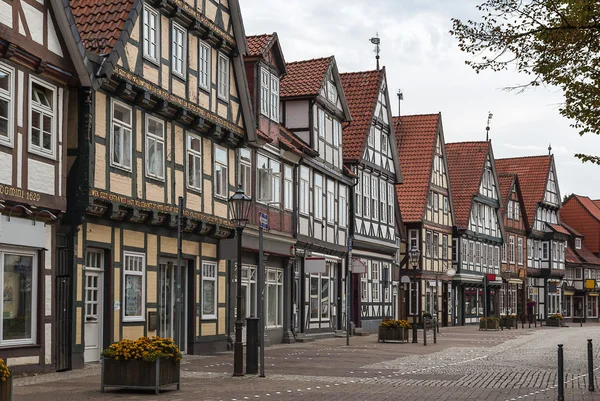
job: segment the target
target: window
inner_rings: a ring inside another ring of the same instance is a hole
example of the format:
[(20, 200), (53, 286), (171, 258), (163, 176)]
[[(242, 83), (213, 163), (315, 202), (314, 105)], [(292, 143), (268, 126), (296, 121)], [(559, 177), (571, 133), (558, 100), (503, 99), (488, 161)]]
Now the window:
[(427, 257), (431, 257), (432, 253), (432, 235), (430, 231), (427, 231), (426, 234), (426, 245), (425, 243), (426, 249), (426, 255)]
[(267, 286), (265, 296), (265, 302), (267, 310), (267, 327), (278, 327), (282, 325), (283, 321), (283, 270), (273, 269), (266, 269)]
[(448, 213), (449, 209), (449, 202), (448, 198), (444, 196), (443, 199), (443, 209), (444, 213)]
[(514, 238), (515, 237), (511, 236), (509, 238), (509, 262), (514, 264), (515, 262), (515, 243)]
[(329, 320), (330, 300), (330, 279), (327, 274), (311, 274), (310, 279), (310, 320)]
[(210, 71), (211, 65), (211, 53), (212, 51), (210, 46), (204, 42), (199, 41), (199, 55), (198, 78), (199, 86), (204, 89), (210, 91), (211, 75)]
[(439, 256), (439, 235), (438, 233), (434, 233), (433, 236), (433, 256), (434, 258), (438, 258)]
[(124, 252), (123, 267), (123, 279), (124, 283), (123, 300), (123, 321), (145, 321), (145, 259), (144, 254), (128, 252)]
[(469, 244), (469, 260), (471, 265), (473, 265), (475, 261), (475, 243), (472, 241), (470, 241)]
[(368, 137), (368, 144), (370, 147), (374, 147), (375, 146), (375, 142), (374, 131), (375, 130), (374, 126), (372, 126)]
[(172, 51), (172, 68), (173, 72), (180, 77), (185, 79), (185, 70), (186, 66), (185, 62), (186, 56), (186, 43), (187, 39), (185, 30), (176, 24), (173, 24), (173, 34)]
[(159, 21), (159, 13), (147, 5), (144, 5), (143, 16), (143, 53), (144, 57), (154, 62), (159, 62), (159, 48), (160, 50), (159, 42), (160, 38)]
[(286, 165), (284, 165), (284, 208), (287, 210), (293, 210), (293, 187), (294, 189), (293, 180), (293, 167)]
[(299, 200), (299, 212), (303, 214), (308, 215), (309, 211), (310, 199), (310, 187), (309, 183), (310, 171), (307, 167), (301, 165), (300, 170), (300, 177)]
[(215, 145), (215, 196), (223, 198), (226, 198), (228, 194), (228, 153), (227, 149)]
[(56, 132), (55, 124), (56, 100), (56, 89), (53, 87), (32, 78), (30, 82), (30, 130), (29, 141), (30, 151), (41, 154), (45, 156), (54, 156)]
[(388, 149), (388, 138), (386, 134), (382, 133), (381, 140), (381, 152), (385, 155), (387, 155)]
[(363, 198), (364, 200), (363, 209), (365, 219), (370, 217), (370, 178), (369, 174), (363, 173)]
[(271, 111), (270, 115), (271, 119), (275, 121), (279, 121), (279, 80), (276, 76), (271, 74), (270, 80), (271, 82), (271, 89), (270, 93), (271, 93), (270, 99), (271, 107)]
[(542, 242), (542, 259), (544, 260), (548, 260), (549, 256), (549, 246), (548, 242)]
[(389, 183), (388, 184), (388, 206), (387, 204), (388, 210), (388, 224), (393, 225), (394, 223), (394, 218), (395, 196), (395, 188), (393, 184)]
[(380, 193), (379, 197), (380, 201), (380, 208), (379, 206), (380, 214), (380, 218), (381, 222), (386, 223), (387, 221), (387, 212), (388, 214), (386, 202), (387, 196), (387, 184), (384, 180), (380, 180)]
[(358, 182), (355, 188), (356, 203), (355, 204), (355, 213), (359, 216), (363, 215), (362, 214), (362, 170), (359, 170), (358, 175)]
[(509, 219), (513, 219), (514, 216), (513, 211), (513, 206), (514, 202), (511, 200), (509, 200), (507, 210), (507, 218)]
[(187, 133), (187, 185), (190, 188), (200, 191), (202, 190), (202, 141), (200, 137)]
[(507, 261), (506, 256), (507, 258), (507, 244), (505, 241), (504, 244), (502, 246), (502, 254), (501, 256), (502, 262), (506, 263)]
[(323, 177), (318, 174), (314, 174), (315, 189), (314, 212), (315, 219), (319, 220), (323, 220)]
[(439, 209), (439, 197), (437, 193), (432, 193), (433, 199), (433, 205), (434, 211), (438, 211)]
[(229, 97), (229, 59), (223, 54), (219, 53), (218, 64), (218, 72), (217, 76), (218, 80), (217, 87), (218, 85), (218, 96), (223, 100), (228, 101)]
[(428, 208), (432, 208), (433, 204), (433, 192), (431, 191), (429, 191), (427, 201), (427, 206)]
[(0, 143), (5, 143), (12, 144), (13, 132), (13, 109), (14, 109), (12, 100), (14, 96), (13, 91), (13, 82), (14, 70), (5, 66), (0, 63)]
[(462, 244), (462, 258), (463, 264), (467, 264), (469, 261), (469, 245), (467, 240), (463, 239), (461, 240)]
[(118, 167), (128, 170), (131, 170), (132, 149), (132, 109), (117, 101), (113, 101), (111, 139), (112, 152), (111, 153), (111, 164)]
[(523, 265), (523, 238), (520, 238), (520, 236), (517, 240), (517, 247), (518, 245), (517, 254), (517, 261), (519, 265)]
[(257, 182), (258, 200), (262, 202), (269, 202), (279, 208), (279, 204), (281, 195), (281, 166), (280, 162), (260, 154), (257, 157)]
[(148, 177), (162, 180), (164, 177), (164, 162), (165, 158), (164, 143), (164, 122), (149, 116), (147, 116), (146, 121), (146, 173)]
[(448, 258), (448, 237), (447, 235), (443, 235), (442, 238), (442, 258), (445, 262)]
[(270, 99), (270, 74), (265, 68), (261, 68), (261, 113), (269, 118), (270, 109), (269, 105)]
[(239, 181), (245, 194), (252, 197), (252, 167), (251, 150), (247, 148), (243, 148), (239, 150)]
[(217, 264), (213, 262), (202, 262), (202, 319), (217, 319), (217, 277), (218, 273), (217, 268)]
[(344, 186), (340, 185), (339, 190), (339, 226), (342, 227), (346, 227), (347, 223), (347, 188)]
[(327, 182), (327, 221), (329, 224), (333, 224), (336, 218), (335, 207), (335, 181), (328, 179)]
[(373, 261), (371, 265), (372, 297), (372, 302), (379, 301), (379, 263), (374, 261)]
[(575, 249), (581, 249), (582, 247), (582, 243), (581, 238), (575, 238)]
[(418, 230), (409, 230), (409, 250), (414, 249), (412, 248), (420, 249), (418, 241)]
[(576, 268), (575, 271), (575, 279), (579, 279), (578, 280), (582, 279), (583, 275), (582, 273), (582, 269), (580, 268)]
[(17, 344), (34, 344), (36, 340), (36, 330), (38, 297), (37, 276), (37, 258), (35, 253), (4, 251), (0, 250), (0, 288), (3, 288), (3, 301), (0, 305), (0, 311), (2, 318), (0, 322), (0, 344), (4, 345)]
[(513, 209), (514, 218), (515, 220), (519, 220), (520, 218), (520, 203), (518, 202), (513, 202), (514, 211)]
[(372, 198), (372, 219), (374, 220), (378, 220), (378, 196), (379, 190), (378, 185), (378, 181), (376, 177), (372, 177), (371, 181), (372, 185), (371, 189), (372, 193), (371, 192)]
[(367, 275), (368, 274), (365, 273), (361, 274), (361, 301), (368, 301), (368, 288)]
[(318, 124), (319, 130), (318, 134), (320, 138), (325, 138), (325, 111), (319, 108), (318, 111)]

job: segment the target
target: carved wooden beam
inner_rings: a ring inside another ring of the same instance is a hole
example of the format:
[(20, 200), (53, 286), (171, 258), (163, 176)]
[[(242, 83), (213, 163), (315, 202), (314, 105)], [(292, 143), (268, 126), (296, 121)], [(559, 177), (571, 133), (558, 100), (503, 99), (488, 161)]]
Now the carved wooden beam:
[(10, 43), (6, 49), (3, 56), (8, 59), (10, 59), (14, 56), (17, 49), (17, 47), (14, 43)]
[(113, 220), (123, 220), (126, 216), (128, 212), (127, 209), (121, 208), (119, 203), (111, 202), (109, 210), (109, 218)]
[(147, 91), (143, 90), (139, 92), (138, 93), (135, 99), (135, 104), (145, 107), (150, 107), (151, 105), (151, 94)]
[(160, 213), (156, 211), (152, 211), (150, 215), (150, 224), (158, 226), (163, 225), (166, 219), (166, 215)]
[(205, 132), (206, 121), (204, 118), (200, 117), (195, 117), (197, 118), (194, 118), (190, 125), (190, 128), (197, 131), (201, 132)]
[(161, 114), (168, 114), (169, 112), (169, 102), (165, 100), (162, 99), (158, 101), (155, 106), (154, 111)]
[(115, 92), (116, 95), (119, 96), (125, 97), (129, 97), (133, 96), (133, 89), (132, 84), (128, 83), (129, 82), (122, 81), (119, 85)]

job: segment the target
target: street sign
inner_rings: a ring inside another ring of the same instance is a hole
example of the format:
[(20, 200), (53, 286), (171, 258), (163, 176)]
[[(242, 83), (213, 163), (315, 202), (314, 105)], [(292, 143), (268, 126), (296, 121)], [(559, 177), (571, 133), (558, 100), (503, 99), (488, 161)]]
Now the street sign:
[(268, 215), (267, 213), (259, 212), (259, 226), (265, 230), (268, 230), (269, 228)]

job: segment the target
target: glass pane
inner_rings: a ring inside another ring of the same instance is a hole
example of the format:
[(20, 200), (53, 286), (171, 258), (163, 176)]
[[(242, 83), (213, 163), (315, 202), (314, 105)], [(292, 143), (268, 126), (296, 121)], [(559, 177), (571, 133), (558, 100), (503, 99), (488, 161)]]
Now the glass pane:
[(148, 118), (148, 133), (158, 137), (163, 138), (164, 136), (163, 130), (163, 126), (162, 122), (152, 119)]
[(8, 103), (6, 100), (0, 99), (0, 136), (8, 136), (8, 118), (9, 114)]
[(42, 147), (45, 149), (50, 150), (52, 149), (52, 135), (48, 133), (44, 132), (43, 135), (43, 143)]
[(8, 340), (31, 339), (32, 335), (32, 319), (33, 293), (36, 289), (32, 288), (33, 282), (33, 257), (29, 256), (4, 254), (4, 277), (3, 300), (3, 321), (2, 340)]
[(121, 162), (121, 128), (118, 126), (113, 126), (113, 160), (116, 164)]
[(6, 72), (0, 71), (0, 89), (4, 90), (5, 91), (9, 91), (10, 80), (9, 76)]
[(135, 275), (127, 275), (125, 282), (125, 316), (141, 316), (142, 312), (142, 277)]
[(203, 280), (203, 314), (208, 315), (212, 315), (216, 314), (214, 298), (215, 290), (215, 281)]
[(323, 280), (322, 282), (321, 295), (321, 317), (325, 319), (329, 318), (329, 281), (327, 280)]
[(188, 185), (192, 186), (196, 186), (195, 178), (194, 157), (193, 155), (189, 154), (188, 155)]
[(276, 325), (277, 305), (277, 285), (268, 285), (268, 292), (267, 296), (268, 302), (267, 309), (268, 319), (267, 324), (270, 326)]
[(219, 148), (215, 148), (215, 157), (216, 161), (225, 164), (227, 164), (227, 151), (223, 149)]
[(126, 128), (123, 132), (123, 165), (129, 167), (131, 166), (131, 131), (127, 129)]
[(127, 124), (131, 124), (130, 113), (130, 111), (126, 108), (120, 105), (116, 104), (114, 106), (114, 118), (118, 120)]
[(31, 140), (33, 145), (40, 146), (40, 132), (38, 129), (32, 128), (32, 138)]
[(189, 149), (200, 152), (201, 150), (201, 143), (200, 139), (197, 138), (192, 136), (188, 136), (188, 149)]

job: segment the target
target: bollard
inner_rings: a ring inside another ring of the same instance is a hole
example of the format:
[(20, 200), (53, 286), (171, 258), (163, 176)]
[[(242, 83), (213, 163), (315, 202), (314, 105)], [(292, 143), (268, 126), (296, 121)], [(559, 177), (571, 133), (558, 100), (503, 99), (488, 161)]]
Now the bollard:
[(427, 331), (425, 327), (425, 326), (424, 324), (423, 333), (424, 338), (423, 341), (423, 345), (426, 346), (427, 346)]
[(518, 329), (518, 319), (519, 318), (515, 317), (515, 329)]
[(529, 313), (528, 317), (529, 329), (531, 328), (531, 319), (532, 321), (531, 316)]
[(583, 319), (583, 317), (580, 317), (580, 327), (582, 327)]
[(259, 330), (259, 319), (253, 316), (246, 318), (247, 324), (247, 331), (246, 348), (247, 352), (246, 357), (246, 374), (258, 374), (258, 350), (259, 338), (258, 334)]
[(433, 341), (435, 345), (437, 342), (437, 337), (436, 333), (438, 325), (437, 327), (437, 320), (436, 322), (436, 328), (434, 328), (433, 333)]
[(522, 329), (524, 329), (524, 316), (521, 316)]
[(588, 346), (587, 344), (588, 352), (588, 389), (591, 393), (595, 391), (594, 379), (593, 358), (593, 350), (592, 339), (588, 339)]
[(417, 329), (416, 324), (413, 320), (413, 326), (412, 324), (413, 330), (412, 343), (418, 343), (417, 338)]
[(563, 348), (563, 344), (558, 344), (558, 396), (557, 400), (560, 401), (564, 401), (564, 371)]
[(439, 323), (437, 319), (436, 320), (436, 328), (438, 335), (439, 333)]

